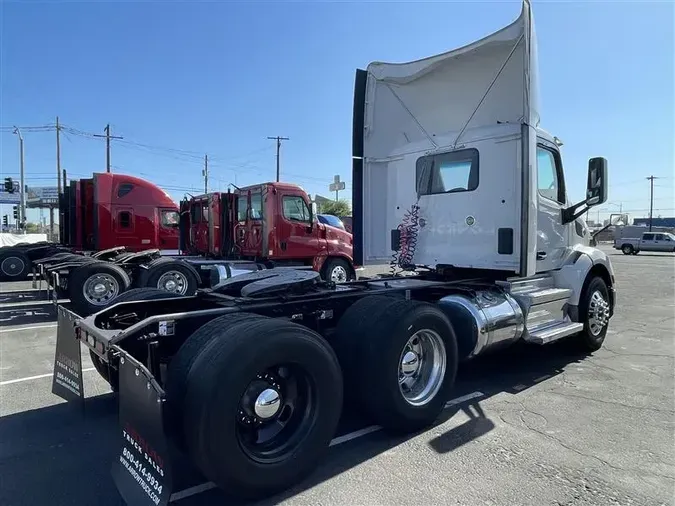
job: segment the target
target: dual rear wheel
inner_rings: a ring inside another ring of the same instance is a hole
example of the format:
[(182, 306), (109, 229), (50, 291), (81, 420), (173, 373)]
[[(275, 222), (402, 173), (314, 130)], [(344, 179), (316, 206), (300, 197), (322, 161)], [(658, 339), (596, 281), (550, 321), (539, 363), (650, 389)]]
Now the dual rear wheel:
[(435, 305), (391, 297), (369, 296), (352, 305), (341, 318), (333, 346), (313, 330), (292, 322), (252, 314), (232, 313), (211, 321), (196, 331), (182, 346), (169, 364), (166, 385), (171, 435), (208, 478), (223, 489), (241, 497), (251, 498), (269, 495), (299, 482), (315, 468), (334, 437), (342, 409), (344, 395), (350, 397), (377, 423), (390, 430), (408, 432), (419, 430), (434, 422), (442, 410), (454, 381), (457, 365), (456, 339), (449, 321)]

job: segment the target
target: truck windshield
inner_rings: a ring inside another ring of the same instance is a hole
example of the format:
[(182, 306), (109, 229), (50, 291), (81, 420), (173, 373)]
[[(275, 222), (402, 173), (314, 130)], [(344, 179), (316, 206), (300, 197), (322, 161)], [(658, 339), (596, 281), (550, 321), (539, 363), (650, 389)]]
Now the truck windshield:
[(177, 211), (169, 210), (162, 210), (161, 213), (161, 222), (162, 226), (167, 227), (174, 227), (178, 226), (179, 222), (179, 215)]

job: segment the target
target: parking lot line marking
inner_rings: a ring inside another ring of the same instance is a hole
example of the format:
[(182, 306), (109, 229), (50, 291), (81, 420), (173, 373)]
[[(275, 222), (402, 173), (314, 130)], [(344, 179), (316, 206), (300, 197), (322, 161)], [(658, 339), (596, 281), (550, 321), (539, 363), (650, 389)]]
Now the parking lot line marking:
[(331, 440), (329, 447), (335, 446), (346, 442), (366, 435), (380, 430), (383, 428), (378, 425), (374, 425), (349, 433), (342, 435)]
[(57, 326), (56, 322), (55, 324), (50, 324), (38, 326), (22, 327), (18, 328), (6, 329), (0, 329), (0, 335), (3, 333), (8, 332), (12, 332), (28, 330), (42, 329), (58, 327)]
[(458, 397), (447, 402), (445, 406), (447, 408), (464, 402), (471, 399), (483, 397), (485, 394), (479, 391), (476, 391), (469, 394), (462, 396)]
[[(378, 425), (372, 425), (362, 429), (336, 437), (329, 442), (329, 447), (336, 446), (357, 438), (382, 430), (382, 427)], [(215, 483), (207, 482), (173, 493), (170, 497), (169, 502), (174, 502), (212, 489), (216, 487)], [(453, 406), (472, 399), (483, 397), (485, 394), (479, 391), (477, 391), (464, 395), (451, 400), (446, 403), (445, 408)]]
[[(2, 381), (0, 382), (0, 386), (3, 386), (16, 383), (33, 380), (45, 378), (53, 376), (53, 373), (45, 374), (27, 377), (10, 380)], [(81, 372), (86, 372), (95, 370), (95, 367), (87, 368), (81, 370)]]
[(216, 487), (214, 483), (210, 482), (206, 482), (199, 485), (195, 486), (173, 493), (169, 498), (169, 502), (173, 502), (181, 500), (187, 497), (201, 493), (207, 491)]

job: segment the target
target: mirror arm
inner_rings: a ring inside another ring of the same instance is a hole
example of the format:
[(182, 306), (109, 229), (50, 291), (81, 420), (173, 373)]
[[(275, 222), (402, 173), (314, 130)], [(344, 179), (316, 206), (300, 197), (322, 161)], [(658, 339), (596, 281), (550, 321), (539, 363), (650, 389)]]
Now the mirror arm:
[(581, 211), (576, 211), (581, 207), (586, 205), (586, 201), (582, 201), (563, 210), (562, 218), (563, 224), (569, 223), (575, 220), (586, 212), (591, 207), (589, 206), (584, 207)]

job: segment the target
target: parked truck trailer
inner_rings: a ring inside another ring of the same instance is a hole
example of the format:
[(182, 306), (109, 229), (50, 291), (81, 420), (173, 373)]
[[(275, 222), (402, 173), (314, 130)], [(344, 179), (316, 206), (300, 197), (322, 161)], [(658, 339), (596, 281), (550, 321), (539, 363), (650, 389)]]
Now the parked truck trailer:
[(608, 255), (588, 245), (588, 233), (579, 220), (588, 209), (607, 200), (607, 162), (603, 157), (589, 160), (585, 199), (573, 204), (567, 195), (559, 140), (539, 127), (536, 48), (530, 3), (525, 0), (518, 20), (496, 33), (460, 49), (405, 64), (374, 63), (356, 72), (353, 123), (353, 195), (354, 259), (357, 264), (372, 265), (393, 259), (396, 268), (418, 274), (335, 284), (321, 279), (318, 271), (274, 269), (225, 278), (214, 268), (211, 288), (190, 296), (160, 295), (150, 288), (83, 320), (61, 307), (53, 389), (65, 398), (81, 398), (80, 342), (92, 352), (119, 395), (119, 449), (113, 465), (113, 479), (127, 504), (166, 504), (185, 463), (191, 463), (207, 479), (231, 495), (248, 498), (266, 496), (290, 487), (311, 473), (327, 450), (343, 408), (350, 405), (387, 430), (406, 434), (432, 425), (451, 396), (458, 364), (518, 342), (540, 347), (567, 337), (589, 353), (602, 347), (615, 305), (615, 279)]

